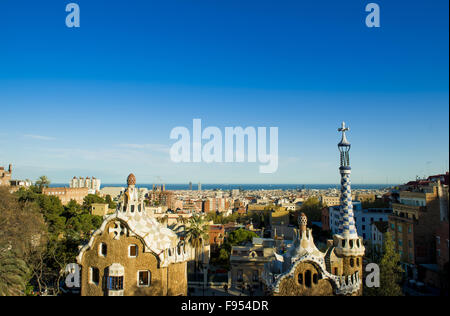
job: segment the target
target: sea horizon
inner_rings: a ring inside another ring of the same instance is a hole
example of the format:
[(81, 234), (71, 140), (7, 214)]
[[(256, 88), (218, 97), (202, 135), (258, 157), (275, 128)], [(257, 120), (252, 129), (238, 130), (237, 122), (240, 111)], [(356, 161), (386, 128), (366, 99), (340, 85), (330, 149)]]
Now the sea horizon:
[[(299, 190), (304, 189), (315, 190), (340, 189), (340, 184), (265, 184), (225, 184), (201, 183), (202, 190), (224, 190), (222, 191), (237, 189), (248, 191), (255, 190)], [(365, 189), (370, 190), (388, 189), (399, 184), (352, 184), (352, 188), (356, 190), (361, 190)], [(182, 183), (173, 183), (169, 184), (165, 184), (165, 189), (170, 191), (185, 190), (189, 190), (189, 184)], [(99, 188), (110, 187), (126, 187), (126, 183), (105, 183)], [(138, 183), (135, 187), (142, 188), (152, 189), (154, 184), (144, 183), (140, 184)], [(65, 183), (55, 183), (50, 185), (50, 187), (69, 187), (69, 184)], [(192, 190), (194, 191), (198, 190), (198, 184), (192, 184)], [(162, 184), (155, 184), (155, 187)]]

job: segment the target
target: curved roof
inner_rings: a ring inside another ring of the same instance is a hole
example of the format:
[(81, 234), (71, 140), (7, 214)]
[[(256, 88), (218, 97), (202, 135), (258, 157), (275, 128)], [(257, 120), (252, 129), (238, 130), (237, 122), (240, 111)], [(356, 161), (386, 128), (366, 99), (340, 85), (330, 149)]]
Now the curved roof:
[(91, 237), (89, 243), (82, 248), (77, 258), (77, 261), (80, 265), (84, 252), (91, 249), (96, 236), (100, 235), (105, 232), (107, 224), (116, 220), (120, 220), (126, 224), (130, 232), (130, 235), (134, 235), (140, 238), (144, 241), (146, 247), (145, 252), (153, 252), (159, 259), (162, 266), (166, 266), (172, 262), (181, 262), (189, 259), (189, 253), (182, 253), (176, 256), (168, 257), (164, 254), (166, 249), (176, 248), (179, 243), (179, 239), (176, 233), (160, 224), (155, 218), (147, 215), (145, 211), (144, 212), (131, 215), (127, 213), (117, 212), (107, 217), (103, 222), (101, 226)]

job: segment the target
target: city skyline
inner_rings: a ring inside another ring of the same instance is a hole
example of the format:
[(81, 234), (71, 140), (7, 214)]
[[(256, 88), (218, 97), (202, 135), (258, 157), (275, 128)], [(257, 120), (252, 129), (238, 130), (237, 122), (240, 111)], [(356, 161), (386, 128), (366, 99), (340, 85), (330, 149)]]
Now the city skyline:
[[(365, 25), (364, 4), (359, 1), (306, 3), (295, 1), (248, 1), (244, 3), (232, 0), (224, 3), (173, 1), (135, 1), (135, 7), (104, 1), (77, 1), (81, 8), (81, 28), (69, 29), (64, 25), (65, 7), (46, 0), (28, 4), (30, 9), (25, 13), (15, 1), (3, 1), (0, 7), (0, 37), (5, 48), (0, 51), (0, 104), (3, 119), (0, 129), (0, 166), (14, 164), (13, 177), (35, 179), (45, 174), (55, 183), (68, 183), (73, 176), (97, 176), (104, 183), (121, 183), (128, 172), (134, 172), (141, 183), (214, 183), (321, 184), (339, 183), (337, 143), (339, 139), (337, 128), (343, 120), (350, 126), (349, 140), (352, 144), (353, 182), (361, 184), (400, 184), (420, 176), (443, 173), (448, 170), (449, 133), (448, 83), (448, 2), (402, 1), (379, 1), (382, 11), (382, 28), (369, 30)], [(175, 164), (169, 160), (170, 132), (176, 126), (190, 126), (195, 118), (201, 118), (206, 126), (275, 126), (279, 128), (279, 168), (275, 174), (263, 175), (258, 172), (258, 163)]]

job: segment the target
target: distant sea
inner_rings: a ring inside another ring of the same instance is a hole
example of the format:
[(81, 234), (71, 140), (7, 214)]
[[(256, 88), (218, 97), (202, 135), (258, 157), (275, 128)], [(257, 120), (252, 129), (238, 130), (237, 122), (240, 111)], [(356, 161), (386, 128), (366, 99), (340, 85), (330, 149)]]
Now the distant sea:
[[(322, 189), (320, 190), (329, 189), (340, 189), (340, 184), (266, 184), (201, 184), (203, 190), (218, 190), (227, 191), (235, 189), (246, 190), (281, 190)], [(352, 184), (352, 189), (382, 189), (389, 188), (393, 185), (381, 184)], [(189, 184), (165, 184), (165, 190), (189, 190)], [(120, 184), (108, 184), (106, 183), (101, 185), (101, 188), (106, 187), (126, 187), (126, 183)], [(138, 184), (135, 186), (142, 188), (147, 188), (151, 190), (154, 184)], [(50, 185), (50, 187), (68, 187), (68, 184), (59, 184), (55, 183)], [(192, 184), (192, 189), (197, 191), (198, 187), (197, 184)]]

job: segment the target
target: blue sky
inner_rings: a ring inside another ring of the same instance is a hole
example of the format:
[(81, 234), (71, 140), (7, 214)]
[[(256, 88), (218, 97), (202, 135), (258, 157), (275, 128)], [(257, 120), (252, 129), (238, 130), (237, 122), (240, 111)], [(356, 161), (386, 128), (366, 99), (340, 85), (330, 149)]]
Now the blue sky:
[[(351, 156), (354, 183), (397, 183), (428, 174), (448, 171), (449, 115), (449, 67), (448, 0), (414, 1), (401, 0), (375, 1), (381, 8), (381, 29), (365, 27), (365, 5), (371, 1), (353, 0), (340, 1), (286, 0), (136, 0), (124, 1), (78, 0), (81, 11), (81, 28), (72, 30), (65, 26), (65, 6), (69, 1), (26, 1), (2, 0), (0, 7), (0, 165), (15, 164), (14, 178), (36, 178), (45, 173), (54, 182), (68, 182), (72, 176), (98, 176), (105, 182), (123, 182), (129, 172), (134, 172), (141, 183), (152, 183), (159, 177), (166, 183), (202, 182), (207, 183), (338, 183), (338, 127), (344, 119), (350, 126)], [(277, 126), (279, 130), (279, 168), (275, 174), (258, 174), (258, 164), (173, 164), (167, 150), (174, 143), (169, 138), (170, 131), (177, 126), (192, 128), (193, 118), (201, 118), (204, 126)]]

